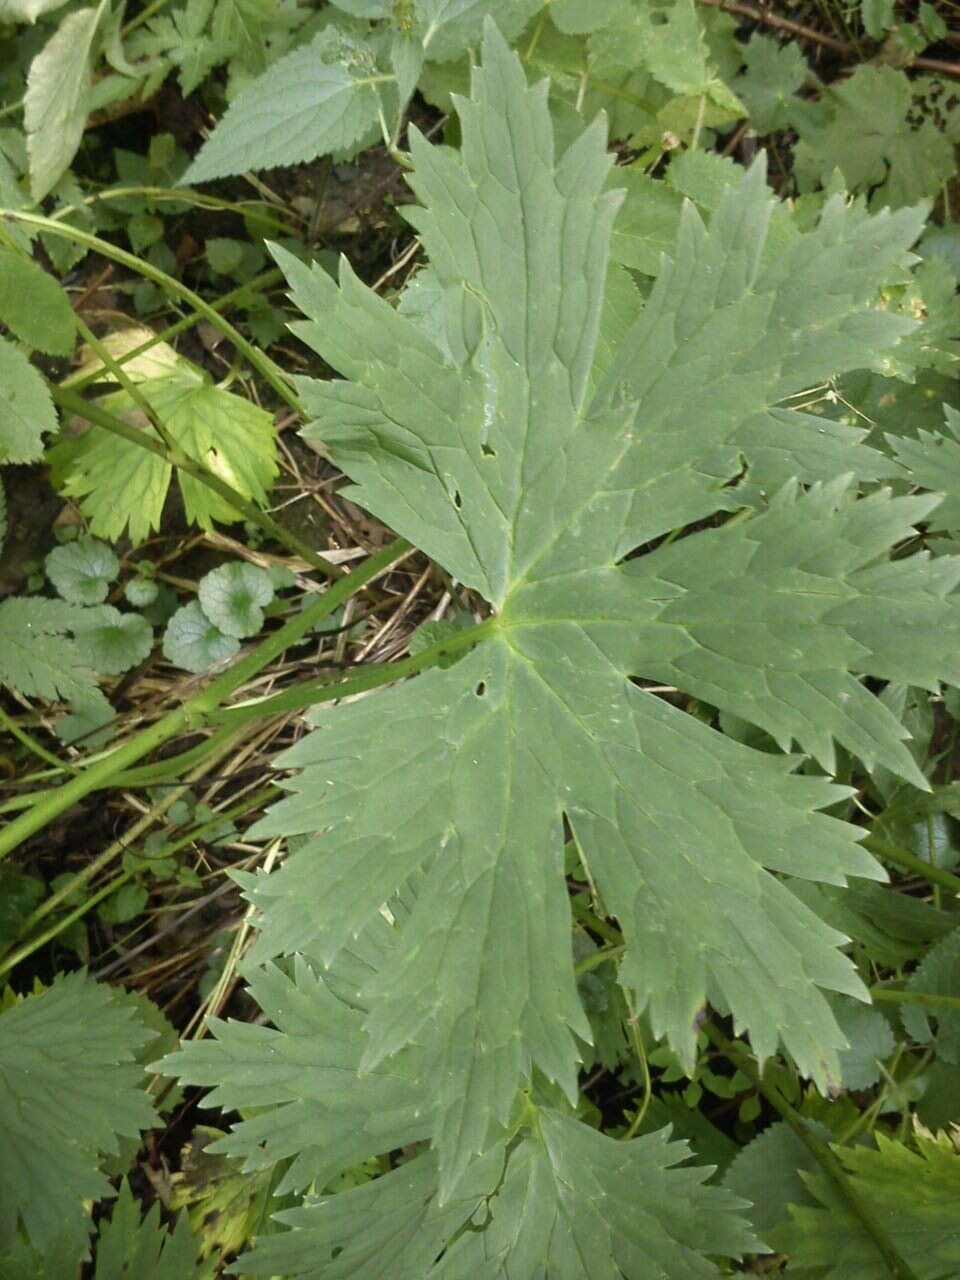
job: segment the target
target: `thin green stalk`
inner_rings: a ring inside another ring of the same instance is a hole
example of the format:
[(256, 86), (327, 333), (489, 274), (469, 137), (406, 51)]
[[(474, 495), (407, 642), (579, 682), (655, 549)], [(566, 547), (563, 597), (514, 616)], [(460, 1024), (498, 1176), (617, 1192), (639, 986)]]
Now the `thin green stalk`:
[(215, 709), (357, 591), (407, 555), (411, 548), (405, 540), (397, 539), (328, 589), (320, 597), (213, 680), (201, 691), (54, 791), (48, 792), (29, 809), (10, 822), (0, 833), (0, 857), (5, 856), (63, 812), (95, 790), (110, 784), (111, 780), (181, 732), (195, 729), (206, 723)]
[(939, 1006), (947, 1008), (960, 1009), (960, 997), (908, 990), (879, 987), (871, 987), (870, 992), (873, 1002), (906, 1003), (911, 1003), (934, 1007)]
[(9, 209), (0, 209), (0, 219), (31, 227), (67, 239), (122, 265), (155, 283), (166, 292), (183, 300), (228, 338), (285, 403), (298, 412), (300, 408), (297, 396), (273, 361), (248, 340), (197, 293), (154, 265), (86, 231), (41, 215)]
[(960, 878), (907, 851), (902, 849), (872, 835), (867, 835), (862, 841), (863, 846), (883, 859), (912, 872), (931, 883), (949, 890), (954, 895), (960, 894)]
[[(119, 873), (100, 889), (89, 895), (73, 910), (56, 921), (40, 934), (31, 937), (0, 961), (0, 977), (58, 936), (143, 869), (132, 867)], [(20, 936), (26, 933), (77, 887), (86, 882), (113, 857), (129, 850), (131, 844), (155, 818), (155, 808), (99, 857), (60, 890), (45, 901), (21, 927)], [(192, 828), (186, 835), (164, 844), (155, 856), (159, 858), (172, 855), (227, 819), (240, 816), (267, 801), (275, 788), (271, 786), (258, 791), (239, 804)], [(188, 787), (189, 783), (175, 794), (180, 795)], [(164, 797), (164, 808), (170, 808)]]
[[(167, 342), (198, 323), (202, 318), (199, 313), (191, 312), (139, 345), (118, 355), (116, 363), (123, 365), (145, 353), (160, 343)], [(244, 294), (260, 292), (283, 280), (283, 273), (277, 268), (272, 268), (220, 296), (211, 306), (218, 312), (228, 310), (236, 301), (242, 301)], [(98, 367), (88, 372), (66, 378), (61, 385), (78, 392), (91, 383), (102, 377), (102, 372)]]
[(102, 407), (91, 403), (71, 389), (48, 383), (53, 400), (62, 408), (150, 452), (202, 483), (220, 496), (248, 520), (258, 525), (268, 536), (285, 545), (331, 579), (342, 579), (344, 570), (334, 565), (294, 534), (286, 529), (213, 472), (174, 443), (172, 447), (128, 423)]
[(210, 711), (206, 718), (207, 724), (235, 726), (265, 717), (297, 710), (328, 701), (335, 701), (387, 684), (437, 665), (441, 660), (470, 648), (496, 627), (496, 619), (491, 618), (477, 626), (448, 637), (414, 656), (400, 661), (352, 668), (357, 673), (348, 679), (336, 680), (337, 671), (333, 676), (299, 683), (275, 695)]
[(834, 1151), (813, 1132), (803, 1117), (773, 1085), (765, 1082), (752, 1056), (735, 1041), (729, 1040), (708, 1021), (703, 1028), (709, 1039), (751, 1079), (759, 1092), (797, 1136), (821, 1167), (873, 1243), (894, 1280), (919, 1280), (917, 1274), (900, 1253), (869, 1205), (864, 1202)]
[(153, 186), (128, 186), (107, 189), (85, 197), (76, 203), (58, 207), (52, 216), (58, 221), (64, 220), (70, 213), (113, 200), (135, 197), (149, 199), (157, 204), (166, 202), (184, 204), (207, 210), (230, 212), (238, 216), (265, 223), (272, 229), (294, 236), (298, 235), (298, 228), (278, 222), (277, 218), (261, 212), (257, 206), (263, 204), (277, 212), (276, 206), (271, 206), (265, 201), (232, 201), (202, 194), (188, 188), (179, 189)]
[(71, 763), (61, 760), (23, 729), (0, 706), (0, 724), (28, 750), (37, 757), (54, 766), (59, 770), (63, 770), (73, 773), (77, 772), (76, 766)]

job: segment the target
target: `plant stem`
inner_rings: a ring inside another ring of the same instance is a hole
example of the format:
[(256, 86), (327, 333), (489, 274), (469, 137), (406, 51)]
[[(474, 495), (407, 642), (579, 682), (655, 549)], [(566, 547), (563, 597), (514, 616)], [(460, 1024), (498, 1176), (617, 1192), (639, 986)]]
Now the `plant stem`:
[(73, 226), (41, 215), (8, 209), (0, 209), (0, 219), (36, 228), (72, 241), (126, 267), (133, 272), (151, 280), (166, 292), (183, 300), (225, 335), (246, 358), (285, 403), (298, 412), (300, 407), (296, 394), (288, 384), (275, 364), (198, 294), (164, 271), (107, 241)]
[[(236, 287), (220, 297), (211, 305), (218, 313), (227, 310), (235, 303), (242, 300), (245, 294), (260, 292), (283, 280), (283, 273), (277, 268), (273, 268)], [(203, 319), (199, 313), (191, 312), (138, 346), (117, 356), (117, 363), (123, 365), (145, 353), (161, 342), (167, 342)], [(95, 369), (87, 373), (65, 379), (61, 385), (77, 392), (101, 377), (101, 370)]]
[(354, 593), (407, 555), (411, 548), (405, 540), (399, 538), (327, 589), (324, 594), (217, 677), (205, 688), (112, 752), (55, 790), (43, 794), (42, 798), (0, 831), (0, 857), (4, 856), (63, 812), (96, 789), (110, 784), (115, 777), (180, 732), (197, 728), (208, 721), (212, 712), (228, 697), (300, 639)]
[(19, 741), (28, 750), (39, 758), (60, 770), (76, 773), (77, 769), (74, 764), (59, 759), (18, 725), (15, 720), (11, 717), (0, 706), (0, 724)]
[(895, 1280), (919, 1280), (917, 1274), (900, 1254), (884, 1227), (877, 1219), (872, 1209), (863, 1200), (833, 1150), (813, 1132), (803, 1117), (774, 1086), (764, 1081), (761, 1072), (750, 1053), (737, 1042), (729, 1040), (708, 1021), (703, 1028), (709, 1039), (751, 1079), (759, 1092), (793, 1131), (820, 1165), (868, 1236)]
[(902, 849), (872, 835), (868, 835), (862, 841), (863, 846), (883, 859), (913, 872), (933, 884), (948, 889), (954, 895), (960, 894), (960, 878), (907, 851)]
[(871, 997), (874, 1002), (911, 1003), (929, 1006), (940, 1006), (946, 1008), (960, 1009), (960, 996), (953, 996), (908, 990), (879, 987), (871, 987), (870, 992)]
[(264, 717), (297, 710), (328, 701), (334, 701), (387, 684), (435, 666), (443, 659), (468, 649), (495, 629), (497, 619), (491, 618), (476, 626), (445, 638), (415, 656), (396, 662), (356, 667), (357, 674), (348, 679), (336, 680), (330, 677), (302, 682), (272, 696), (211, 711), (206, 717), (206, 724), (234, 726)]
[(215, 492), (247, 519), (256, 524), (270, 537), (289, 548), (331, 579), (342, 579), (345, 570), (331, 563), (197, 460), (178, 447), (174, 457), (164, 440), (158, 440), (99, 406), (93, 404), (71, 389), (49, 384), (52, 397), (60, 407), (158, 456), (169, 465), (183, 471)]

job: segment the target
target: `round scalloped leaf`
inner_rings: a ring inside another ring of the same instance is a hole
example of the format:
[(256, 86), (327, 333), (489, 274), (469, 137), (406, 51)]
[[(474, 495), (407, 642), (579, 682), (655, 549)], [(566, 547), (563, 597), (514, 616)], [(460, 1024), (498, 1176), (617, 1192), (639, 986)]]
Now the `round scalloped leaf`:
[(76, 641), (84, 660), (98, 674), (115, 675), (129, 670), (147, 657), (153, 646), (153, 630), (149, 622), (139, 614), (125, 613), (108, 606), (97, 610), (95, 624), (77, 632)]
[(125, 598), (133, 607), (142, 608), (150, 606), (157, 600), (159, 593), (159, 588), (156, 582), (142, 577), (136, 577), (128, 581), (124, 589)]
[(45, 558), (46, 574), (62, 598), (72, 603), (91, 605), (100, 603), (106, 599), (110, 584), (118, 574), (119, 562), (111, 548), (97, 539), (88, 536), (56, 548)]
[(206, 618), (228, 636), (239, 638), (255, 635), (263, 625), (264, 616), (262, 607), (270, 603), (275, 593), (271, 576), (264, 570), (240, 560), (223, 565), (207, 574), (199, 583), (199, 601)]
[(164, 656), (175, 665), (193, 673), (200, 673), (233, 656), (239, 650), (239, 641), (234, 637), (225, 634), (208, 619), (197, 601), (193, 601), (177, 610), (168, 623), (164, 636), (163, 649)]

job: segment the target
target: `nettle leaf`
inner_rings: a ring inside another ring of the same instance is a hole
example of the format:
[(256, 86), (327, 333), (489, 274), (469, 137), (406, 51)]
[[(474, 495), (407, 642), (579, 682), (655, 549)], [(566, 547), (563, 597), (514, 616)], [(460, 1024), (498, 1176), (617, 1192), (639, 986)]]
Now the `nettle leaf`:
[[(896, 1251), (908, 1260), (918, 1280), (939, 1280), (957, 1273), (960, 1263), (960, 1237), (956, 1229), (956, 1206), (960, 1192), (960, 1158), (948, 1135), (916, 1135), (916, 1152), (876, 1131), (877, 1150), (864, 1146), (834, 1148), (860, 1201), (883, 1226)], [(819, 1202), (816, 1208), (792, 1207), (792, 1222), (774, 1234), (775, 1247), (791, 1254), (789, 1273), (826, 1280), (888, 1280), (890, 1268), (836, 1184), (822, 1173), (806, 1175), (807, 1186)]]
[(31, 259), (10, 249), (0, 248), (0, 321), (17, 337), (31, 346), (48, 354), (65, 356), (71, 353), (75, 341), (76, 318), (66, 294), (54, 278)]
[(239, 561), (223, 565), (207, 574), (200, 582), (198, 590), (199, 603), (208, 620), (226, 635), (241, 638), (257, 634), (262, 627), (264, 619), (263, 608), (273, 600), (275, 592), (269, 573), (249, 563)]
[(58, 421), (51, 396), (43, 380), (27, 359), (11, 342), (0, 337), (0, 463), (23, 463), (37, 460), (43, 454), (43, 434), (57, 431)]
[(379, 69), (373, 48), (330, 24), (308, 45), (286, 55), (239, 93), (183, 177), (180, 184), (203, 182), (260, 167), (302, 163), (328, 153), (349, 155), (376, 136), (381, 100), (379, 92), (393, 77)]
[[(802, 1174), (816, 1172), (819, 1166), (809, 1149), (785, 1122), (776, 1122), (768, 1127), (738, 1152), (723, 1177), (722, 1186), (750, 1203), (747, 1215), (752, 1225), (765, 1240), (772, 1230), (788, 1220), (790, 1205), (806, 1205), (815, 1203), (803, 1180)], [(819, 1124), (807, 1121), (814, 1133), (823, 1140), (829, 1140), (829, 1131)]]
[(37, 201), (47, 196), (70, 164), (81, 141), (91, 98), (91, 50), (104, 7), (102, 0), (98, 6), (77, 10), (67, 15), (41, 51), (30, 64), (24, 101), (24, 121), (30, 165), (31, 194)]
[[(264, 505), (276, 471), (276, 444), (271, 413), (251, 402), (207, 381), (200, 371), (184, 361), (170, 373), (142, 381), (138, 387), (159, 416), (178, 445), (253, 502)], [(143, 542), (158, 527), (174, 469), (163, 458), (109, 433), (90, 431), (78, 441), (70, 441), (51, 457), (63, 465), (62, 492), (78, 499), (93, 532), (115, 541), (127, 530), (133, 543)], [(199, 481), (180, 471), (177, 478), (188, 519), (209, 530), (214, 521), (228, 523), (243, 519), (242, 514)], [(143, 420), (124, 391), (103, 398), (104, 407), (142, 424)]]
[(235, 655), (240, 648), (238, 639), (221, 631), (205, 614), (199, 602), (193, 601), (178, 609), (168, 621), (163, 640), (163, 652), (165, 657), (175, 665), (194, 673), (199, 673)]
[(844, 1039), (821, 988), (867, 998), (836, 932), (809, 910), (776, 873), (842, 885), (847, 875), (884, 878), (849, 824), (815, 813), (848, 794), (822, 777), (793, 775), (799, 758), (762, 753), (734, 742), (633, 682), (664, 679), (832, 763), (834, 738), (924, 787), (897, 720), (856, 678), (867, 675), (925, 686), (960, 675), (955, 559), (887, 558), (936, 501), (877, 494), (858, 502), (845, 476), (802, 493), (793, 482), (756, 518), (700, 531), (628, 561), (629, 553), (737, 503), (733, 479), (776, 448), (787, 467), (810, 429), (804, 415), (771, 406), (896, 342), (906, 322), (876, 310), (877, 285), (920, 231), (916, 213), (868, 217), (832, 200), (819, 225), (774, 259), (762, 254), (772, 202), (758, 165), (724, 196), (708, 225), (687, 205), (673, 256), (595, 395), (589, 395), (616, 195), (604, 191), (610, 164), (599, 120), (555, 160), (545, 85), (528, 89), (519, 63), (490, 29), (471, 100), (460, 105), (463, 146), (459, 156), (412, 136), (418, 206), (410, 211), (445, 297), (446, 352), (342, 267), (340, 285), (277, 249), (297, 304), (311, 319), (292, 328), (350, 381), (297, 380), (311, 423), (305, 430), (356, 483), (350, 495), (486, 598), (494, 610), (481, 644), (449, 669), (312, 717), (317, 730), (280, 758), (293, 794), (257, 826), (258, 834), (316, 834), (251, 893), (262, 914), (261, 957), (311, 947), (329, 961), (415, 871), (426, 878), (394, 965), (369, 980), (365, 1072), (418, 1042), (437, 1056), (434, 1130), (443, 1194), (448, 1195), (535, 1067), (576, 1099), (577, 1037), (591, 1039), (573, 976), (562, 839), (565, 818), (607, 910), (618, 917), (627, 945), (620, 972), (658, 1038), (666, 1036), (690, 1070), (704, 1004), (729, 1012), (763, 1059), (780, 1043), (821, 1086), (838, 1082)]
[(135, 1137), (153, 1122), (154, 1114), (144, 1089), (144, 1069), (133, 1060), (136, 1050), (155, 1036), (109, 988), (77, 973), (60, 978), (42, 994), (29, 996), (0, 1014), (0, 1221), (0, 1250), (10, 1247), (20, 1222), (31, 1242), (41, 1248), (65, 1226), (84, 1222), (83, 1199), (97, 1200), (111, 1193), (110, 1183), (97, 1168), (100, 1155), (116, 1153), (118, 1136)]
[(110, 547), (95, 538), (87, 536), (53, 549), (47, 556), (44, 563), (46, 574), (64, 600), (77, 604), (96, 605), (106, 599), (110, 583), (115, 580), (119, 572), (119, 561)]
[[(513, 1142), (501, 1136), (445, 1199), (437, 1195), (437, 1158), (425, 1150), (377, 1180), (276, 1215), (294, 1230), (264, 1239), (236, 1265), (242, 1274), (377, 1280), (388, 1273), (400, 1280), (502, 1274), (526, 1280), (548, 1274), (561, 1280), (580, 1280), (586, 1256), (596, 1277), (668, 1275), (708, 1276), (716, 1273), (703, 1254), (735, 1255), (760, 1247), (735, 1214), (742, 1203), (729, 1193), (703, 1185), (708, 1169), (679, 1167), (689, 1154), (685, 1143), (670, 1143), (665, 1131), (623, 1143), (597, 1133), (557, 1107), (528, 1099)], [(403, 939), (380, 917), (328, 967), (301, 955), (288, 975), (272, 964), (249, 972), (250, 989), (272, 1026), (210, 1021), (214, 1039), (186, 1045), (157, 1066), (194, 1083), (214, 1085), (210, 1104), (257, 1111), (210, 1149), (243, 1158), (247, 1172), (260, 1171), (292, 1156), (277, 1192), (324, 1186), (336, 1172), (376, 1151), (403, 1148), (428, 1136), (437, 1110), (436, 1061), (430, 1049), (411, 1045), (388, 1064), (361, 1071), (366, 1041), (365, 1016), (358, 992), (365, 979), (393, 965)]]

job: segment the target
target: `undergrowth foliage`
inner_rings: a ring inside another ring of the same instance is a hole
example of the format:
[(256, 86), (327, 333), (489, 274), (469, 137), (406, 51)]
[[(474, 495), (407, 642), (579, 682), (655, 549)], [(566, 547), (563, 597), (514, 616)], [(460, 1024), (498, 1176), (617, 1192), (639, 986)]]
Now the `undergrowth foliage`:
[[(295, 840), (282, 869), (243, 881), (261, 916), (249, 982), (272, 1027), (217, 1024), (214, 1042), (189, 1046), (163, 1063), (185, 1081), (215, 1086), (212, 1102), (257, 1112), (220, 1144), (255, 1168), (296, 1153), (283, 1186), (303, 1191), (367, 1154), (429, 1139), (429, 1148), (371, 1184), (285, 1213), (293, 1231), (268, 1241), (240, 1266), (251, 1275), (477, 1274), (579, 1276), (587, 1253), (592, 1275), (710, 1274), (704, 1255), (759, 1248), (731, 1215), (734, 1202), (682, 1167), (663, 1133), (619, 1143), (577, 1120), (577, 1066), (592, 1035), (575, 983), (564, 862), (565, 820), (583, 873), (624, 934), (619, 978), (638, 1014), (693, 1069), (698, 1024), (709, 1001), (765, 1059), (781, 1045), (824, 1092), (839, 1088), (844, 1038), (825, 992), (869, 998), (837, 932), (791, 890), (794, 879), (843, 885), (846, 877), (885, 878), (852, 826), (819, 812), (848, 794), (822, 777), (796, 772), (801, 759), (740, 746), (642, 687), (663, 679), (752, 721), (788, 751), (794, 743), (832, 768), (834, 743), (923, 786), (896, 719), (857, 676), (930, 687), (957, 678), (957, 557), (890, 556), (938, 499), (857, 495), (851, 474), (836, 474), (843, 438), (824, 456), (805, 452), (806, 417), (778, 405), (810, 384), (868, 363), (912, 326), (872, 306), (877, 289), (907, 264), (921, 225), (916, 212), (868, 214), (834, 197), (815, 226), (769, 257), (763, 247), (771, 209), (760, 162), (724, 195), (707, 226), (688, 205), (672, 259), (606, 373), (594, 372), (615, 193), (605, 191), (610, 162), (599, 120), (557, 155), (543, 85), (529, 89), (518, 61), (490, 26), (470, 100), (457, 102), (463, 142), (458, 155), (412, 136), (414, 222), (438, 286), (430, 332), (391, 309), (342, 265), (339, 285), (277, 250), (304, 320), (293, 329), (348, 381), (296, 383), (313, 422), (305, 429), (355, 482), (352, 496), (491, 603), (472, 652), (391, 691), (313, 715), (314, 732), (280, 758), (291, 794), (254, 831)], [(774, 489), (766, 510), (662, 544), (663, 535), (740, 504), (735, 481), (756, 467)]]
[[(0, 0), (0, 545), (0, 860), (0, 938), (0, 1280), (209, 1280), (224, 1274), (390, 1280), (649, 1280), (782, 1269), (818, 1280), (939, 1280), (959, 1273), (960, 1109), (960, 693), (960, 297), (956, 207), (960, 113), (945, 2), (798, 6), (797, 39), (779, 40), (776, 10), (697, 0), (178, 0), (66, 6), (59, 0)], [(246, 895), (234, 930), (224, 926), (228, 877)], [(402, 168), (416, 199), (393, 242)], [(51, 529), (34, 496), (48, 488), (66, 501)], [(163, 130), (132, 152), (148, 106)], [(304, 506), (334, 520), (297, 532)], [(352, 239), (355, 265), (327, 250)]]

